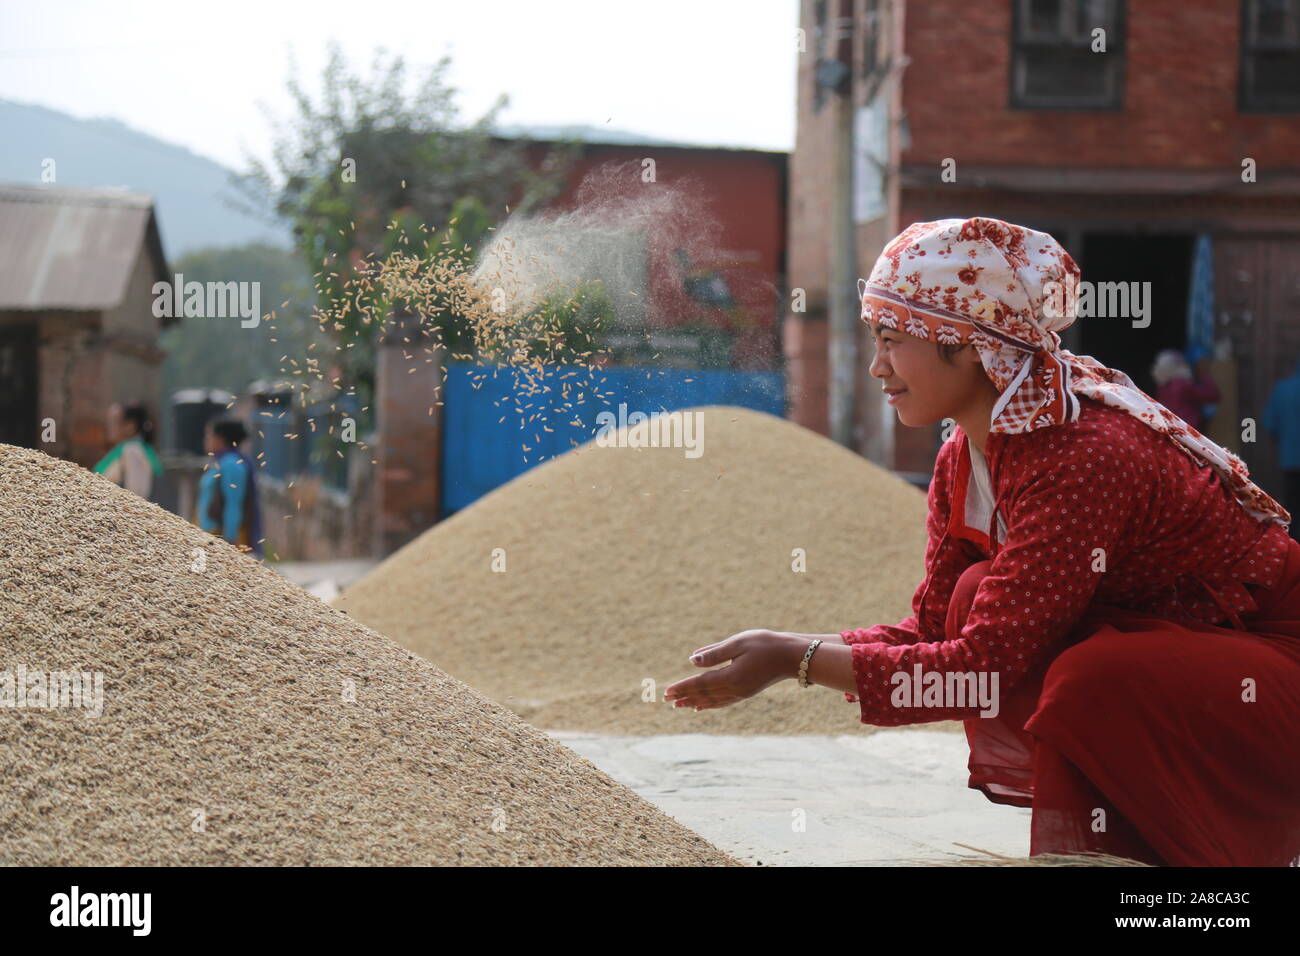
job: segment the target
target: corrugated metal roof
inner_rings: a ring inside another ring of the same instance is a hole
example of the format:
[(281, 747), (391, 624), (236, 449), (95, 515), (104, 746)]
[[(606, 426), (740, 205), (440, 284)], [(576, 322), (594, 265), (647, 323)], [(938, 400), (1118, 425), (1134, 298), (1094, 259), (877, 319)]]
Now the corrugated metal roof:
[(150, 196), (119, 189), (78, 189), (59, 187), (0, 185), (0, 310), (104, 310), (121, 304), (142, 242), (147, 244), (158, 280), (169, 279)]
[(711, 152), (748, 152), (790, 156), (790, 150), (737, 144), (676, 141), (652, 137), (640, 133), (583, 124), (572, 124), (567, 126), (513, 125), (499, 127), (491, 134), (502, 139), (541, 143), (552, 143), (575, 140), (585, 145), (656, 147)]

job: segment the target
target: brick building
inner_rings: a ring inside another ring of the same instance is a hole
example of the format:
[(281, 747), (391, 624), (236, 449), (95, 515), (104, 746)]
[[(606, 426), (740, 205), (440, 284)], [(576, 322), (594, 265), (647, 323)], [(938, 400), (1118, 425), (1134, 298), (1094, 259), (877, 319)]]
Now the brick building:
[[(1280, 490), (1273, 446), (1265, 439), (1242, 445), (1239, 419), (1262, 416), (1270, 388), (1300, 360), (1300, 55), (1300, 2), (1143, 0), (990, 0), (972, 4), (955, 0), (803, 0), (800, 17), (807, 41), (798, 72), (798, 132), (791, 163), (789, 285), (807, 290), (808, 311), (785, 317), (792, 419), (828, 433), (829, 339), (836, 124), (852, 110), (854, 281), (867, 274), (885, 242), (911, 222), (983, 214), (1050, 232), (1075, 256), (1088, 282), (1150, 282), (1150, 325), (1083, 316), (1063, 334), (1065, 347), (1126, 371), (1143, 390), (1154, 391), (1148, 368), (1159, 349), (1186, 347), (1187, 307), (1196, 239), (1208, 236), (1213, 253), (1214, 374), (1225, 394), (1207, 433), (1243, 456), (1264, 487)], [(929, 476), (941, 429), (900, 426), (868, 371), (872, 347), (859, 322), (851, 446), (899, 472)]]
[[(36, 448), (90, 467), (107, 451), (106, 410), (112, 402), (143, 401), (157, 420), (162, 354), (157, 337), (167, 320), (153, 316), (153, 283), (171, 281), (150, 197), (115, 189), (74, 189), (50, 187), (0, 186), (0, 442)], [(47, 422), (53, 423), (53, 440), (47, 440)]]

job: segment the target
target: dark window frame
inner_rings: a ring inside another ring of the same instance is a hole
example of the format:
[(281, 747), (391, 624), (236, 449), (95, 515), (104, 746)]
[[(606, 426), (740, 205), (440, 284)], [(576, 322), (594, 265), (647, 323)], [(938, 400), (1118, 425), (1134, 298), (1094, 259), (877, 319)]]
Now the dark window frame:
[(1251, 95), (1251, 85), (1255, 64), (1252, 56), (1261, 51), (1290, 51), (1300, 60), (1300, 2), (1296, 0), (1283, 0), (1289, 8), (1290, 43), (1258, 43), (1251, 36), (1260, 0), (1241, 0), (1239, 25), (1238, 84), (1237, 108), (1239, 113), (1285, 115), (1300, 113), (1300, 93), (1290, 103), (1265, 98), (1261, 101), (1257, 94)]
[[(1072, 48), (1089, 49), (1091, 44), (1090, 31), (1086, 41), (1072, 44), (1059, 38), (1041, 39), (1022, 37), (1025, 9), (1032, 0), (1011, 0), (1012, 20), (1008, 64), (1008, 109), (1016, 111), (1058, 111), (1123, 112), (1126, 95), (1126, 47), (1127, 5), (1125, 0), (1109, 0), (1113, 5), (1113, 24), (1107, 36), (1107, 53), (1090, 55), (1115, 58), (1112, 66), (1114, 90), (1105, 101), (1083, 102), (1055, 99), (1048, 97), (1026, 97), (1019, 88), (1018, 71), (1022, 52), (1059, 50)], [(1088, 0), (1062, 0), (1062, 3), (1074, 4), (1084, 3)]]

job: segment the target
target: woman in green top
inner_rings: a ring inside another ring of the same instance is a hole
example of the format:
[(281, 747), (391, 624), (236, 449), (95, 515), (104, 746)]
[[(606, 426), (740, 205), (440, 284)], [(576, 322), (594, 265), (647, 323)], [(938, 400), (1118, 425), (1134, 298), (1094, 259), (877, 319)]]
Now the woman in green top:
[(94, 471), (145, 499), (150, 501), (155, 478), (162, 475), (162, 465), (152, 446), (153, 426), (147, 411), (141, 403), (135, 402), (124, 405), (115, 402), (108, 410), (108, 431), (110, 440), (115, 443), (111, 451), (95, 465)]

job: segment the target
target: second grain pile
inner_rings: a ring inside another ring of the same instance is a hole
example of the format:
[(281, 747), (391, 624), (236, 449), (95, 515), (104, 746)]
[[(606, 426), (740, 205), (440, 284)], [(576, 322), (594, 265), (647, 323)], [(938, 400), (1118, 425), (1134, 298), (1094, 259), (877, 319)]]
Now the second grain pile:
[[(543, 728), (614, 733), (682, 733), (800, 734), (871, 731), (841, 694), (788, 681), (730, 707), (696, 713), (662, 703), (663, 687), (696, 671), (686, 658), (695, 649), (752, 627), (817, 634), (898, 621), (911, 614), (910, 600), (924, 572), (926, 501), (923, 493), (884, 469), (797, 424), (748, 409), (715, 405), (702, 410), (702, 455), (689, 458), (681, 447), (621, 447), (590, 442), (521, 476), (436, 526), (384, 562), (337, 599), (338, 606)], [(959, 722), (928, 725), (959, 730)]]

